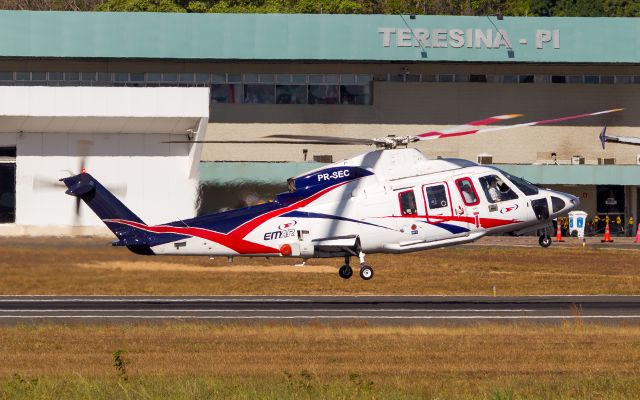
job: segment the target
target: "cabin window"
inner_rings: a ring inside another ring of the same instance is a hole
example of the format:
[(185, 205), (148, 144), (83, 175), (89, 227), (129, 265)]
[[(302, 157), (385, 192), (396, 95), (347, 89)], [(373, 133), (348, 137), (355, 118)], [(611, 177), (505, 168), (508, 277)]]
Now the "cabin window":
[(447, 207), (449, 206), (448, 201), (445, 185), (436, 185), (427, 187), (426, 190), (428, 205), (429, 210), (434, 210)]
[(455, 181), (458, 188), (463, 201), (467, 206), (476, 205), (479, 203), (479, 200), (473, 184), (470, 178), (462, 178)]
[(494, 203), (516, 199), (518, 198), (517, 194), (509, 187), (503, 179), (495, 175), (487, 175), (489, 176), (480, 177), (479, 181), (485, 193), (487, 199), (490, 203)]
[(417, 209), (415, 195), (412, 189), (402, 192), (401, 191), (398, 195), (401, 213), (404, 216), (417, 216)]

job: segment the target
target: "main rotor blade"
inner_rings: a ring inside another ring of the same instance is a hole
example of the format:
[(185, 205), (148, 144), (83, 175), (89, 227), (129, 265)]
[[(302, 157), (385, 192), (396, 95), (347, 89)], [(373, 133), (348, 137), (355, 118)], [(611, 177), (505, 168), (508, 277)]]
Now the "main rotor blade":
[[(174, 141), (165, 141), (161, 143), (206, 143), (233, 144), (306, 144), (329, 145), (370, 145), (374, 143), (374, 141), (370, 139), (350, 138), (344, 138), (325, 136), (284, 135), (271, 135), (264, 138), (281, 137), (289, 140), (248, 140), (244, 141), (234, 140), (213, 140), (191, 141), (184, 140)], [(287, 136), (296, 136), (290, 138)]]
[(346, 137), (324, 136), (308, 135), (300, 135), (282, 134), (277, 135), (269, 135), (264, 138), (286, 139), (310, 142), (308, 143), (318, 142), (334, 144), (355, 144), (370, 145), (375, 142), (371, 139), (356, 138)]
[(472, 129), (465, 131), (448, 134), (443, 132), (430, 132), (415, 136), (420, 140), (425, 140), (445, 138), (453, 136), (460, 136), (481, 133), (498, 131), (523, 127), (541, 125), (567, 121), (571, 120), (600, 115), (617, 112), (624, 110), (622, 107), (617, 109), (613, 109), (570, 116), (551, 119), (518, 124), (479, 129)]

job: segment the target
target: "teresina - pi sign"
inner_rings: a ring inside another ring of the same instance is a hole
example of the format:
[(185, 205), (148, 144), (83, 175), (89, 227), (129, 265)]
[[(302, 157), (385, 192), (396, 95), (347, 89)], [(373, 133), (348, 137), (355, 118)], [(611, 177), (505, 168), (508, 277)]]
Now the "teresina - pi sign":
[[(381, 27), (377, 30), (381, 37), (383, 47), (415, 47), (436, 48), (472, 48), (481, 49), (513, 48), (512, 41), (507, 29), (461, 29), (457, 28), (451, 29), (418, 29)], [(560, 29), (536, 29), (533, 36), (533, 43), (536, 49), (541, 49), (549, 47), (560, 49)], [(529, 46), (529, 37), (516, 38), (518, 44), (525, 46)]]

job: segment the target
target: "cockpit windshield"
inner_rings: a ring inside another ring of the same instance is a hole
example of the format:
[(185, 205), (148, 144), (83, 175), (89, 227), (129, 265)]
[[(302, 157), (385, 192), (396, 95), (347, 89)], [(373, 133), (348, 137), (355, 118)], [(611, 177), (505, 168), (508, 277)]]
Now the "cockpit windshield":
[(500, 168), (490, 167), (500, 172), (520, 190), (527, 196), (537, 195), (539, 193), (539, 189), (533, 184), (522, 178), (514, 176), (504, 171), (499, 169)]

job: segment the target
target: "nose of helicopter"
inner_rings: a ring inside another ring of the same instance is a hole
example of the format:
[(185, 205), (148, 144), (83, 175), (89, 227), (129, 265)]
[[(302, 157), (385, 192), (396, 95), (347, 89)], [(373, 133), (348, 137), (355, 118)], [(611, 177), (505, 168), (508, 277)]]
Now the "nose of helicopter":
[(580, 204), (580, 199), (573, 195), (567, 193), (552, 191), (550, 191), (550, 195), (552, 208), (552, 217), (565, 214), (571, 211), (576, 209)]

